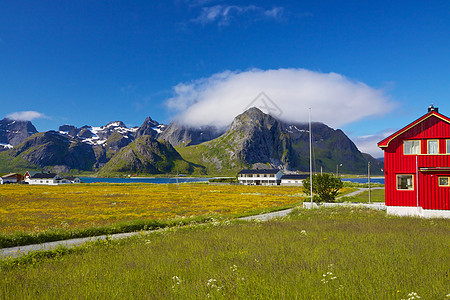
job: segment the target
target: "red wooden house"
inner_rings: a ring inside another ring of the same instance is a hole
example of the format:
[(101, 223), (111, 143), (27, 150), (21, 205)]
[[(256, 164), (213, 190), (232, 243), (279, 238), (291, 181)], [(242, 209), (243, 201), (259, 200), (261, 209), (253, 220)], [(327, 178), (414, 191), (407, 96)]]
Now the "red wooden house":
[(414, 215), (428, 217), (438, 216), (443, 217), (450, 217), (450, 118), (439, 113), (437, 108), (430, 106), (425, 115), (378, 143), (379, 147), (384, 150), (385, 166), (385, 182), (386, 192), (385, 201), (388, 214), (405, 215)]

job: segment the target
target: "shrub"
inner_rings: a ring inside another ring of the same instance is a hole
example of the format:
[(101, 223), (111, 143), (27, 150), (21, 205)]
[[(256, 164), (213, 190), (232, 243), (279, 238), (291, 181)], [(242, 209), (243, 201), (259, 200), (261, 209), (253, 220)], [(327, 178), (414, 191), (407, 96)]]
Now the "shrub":
[[(326, 173), (322, 174), (316, 174), (312, 176), (313, 188), (313, 193), (319, 196), (312, 199), (316, 202), (329, 202), (333, 203), (339, 193), (339, 189), (343, 188), (343, 184), (340, 178), (336, 177), (331, 174)], [(311, 178), (309, 177), (303, 181), (303, 192), (308, 195), (310, 195), (311, 185)]]

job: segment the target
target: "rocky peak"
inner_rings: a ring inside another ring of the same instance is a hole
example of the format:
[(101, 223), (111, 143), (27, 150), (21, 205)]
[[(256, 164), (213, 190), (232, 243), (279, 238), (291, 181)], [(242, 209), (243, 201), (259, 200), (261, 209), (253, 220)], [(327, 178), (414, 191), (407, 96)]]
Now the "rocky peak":
[(232, 143), (236, 156), (242, 161), (248, 164), (263, 163), (267, 163), (289, 169), (292, 165), (292, 148), (290, 139), (288, 134), (284, 133), (281, 124), (278, 120), (256, 108), (252, 108), (239, 115), (234, 119), (229, 129), (221, 138), (228, 140)]
[(2, 144), (15, 146), (19, 144), (28, 137), (38, 132), (34, 126), (30, 121), (22, 121), (14, 120), (7, 118), (3, 118), (5, 119), (0, 120), (0, 143)]
[(225, 129), (219, 129), (213, 126), (191, 126), (182, 124), (175, 121), (170, 123), (168, 127), (159, 135), (158, 139), (168, 141), (173, 147), (180, 146), (186, 146), (195, 145), (212, 140), (218, 137), (226, 131)]
[(136, 132), (135, 135), (136, 139), (140, 137), (145, 135), (149, 135), (154, 138), (155, 138), (163, 132), (165, 128), (165, 125), (161, 124), (149, 117), (147, 117), (143, 123)]

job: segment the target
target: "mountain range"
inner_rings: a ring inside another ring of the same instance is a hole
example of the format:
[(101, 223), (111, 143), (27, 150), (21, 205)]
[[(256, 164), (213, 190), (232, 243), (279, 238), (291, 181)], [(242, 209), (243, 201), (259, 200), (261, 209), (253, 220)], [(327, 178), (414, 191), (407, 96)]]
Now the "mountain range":
[[(213, 126), (188, 126), (175, 121), (166, 126), (148, 117), (140, 127), (128, 128), (122, 121), (115, 121), (99, 127), (85, 126), (78, 128), (72, 125), (61, 125), (57, 131), (38, 132), (30, 121), (15, 121), (6, 119), (0, 120), (0, 172), (4, 172), (43, 169), (60, 173), (72, 173), (89, 172), (104, 176), (122, 176), (126, 174), (174, 174), (178, 173), (200, 175), (234, 175), (242, 168), (278, 168), (287, 172), (309, 170), (309, 125), (305, 123), (288, 123), (263, 112), (257, 108), (251, 108), (236, 117), (228, 128), (217, 128)], [(312, 123), (314, 170), (334, 173), (338, 165), (341, 173), (364, 174), (367, 170), (367, 161), (371, 162), (375, 174), (380, 174), (383, 163), (367, 154), (362, 154), (351, 140), (339, 129), (335, 130), (322, 123)]]

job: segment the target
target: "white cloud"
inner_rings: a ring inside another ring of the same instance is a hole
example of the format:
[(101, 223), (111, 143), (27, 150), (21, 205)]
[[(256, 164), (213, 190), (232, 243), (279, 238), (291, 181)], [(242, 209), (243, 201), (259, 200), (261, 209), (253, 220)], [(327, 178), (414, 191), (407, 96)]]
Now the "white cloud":
[(277, 20), (281, 18), (284, 12), (284, 8), (280, 7), (275, 7), (269, 10), (266, 10), (260, 7), (253, 5), (244, 6), (232, 5), (213, 5), (215, 6), (203, 7), (200, 14), (197, 18), (191, 19), (191, 23), (199, 23), (203, 25), (212, 23), (216, 23), (220, 27), (229, 25), (233, 19), (235, 19), (240, 16), (244, 16), (249, 19), (255, 20), (262, 19), (272, 19)]
[[(323, 73), (302, 69), (287, 69), (265, 70), (254, 69), (243, 72), (237, 72), (227, 71), (215, 74), (208, 78), (203, 78), (187, 83), (181, 83), (174, 87), (174, 96), (166, 102), (167, 107), (175, 114), (180, 122), (193, 125), (215, 125), (220, 127), (229, 125), (235, 116), (243, 112), (255, 99), (262, 92), (273, 101), (275, 108), (281, 110), (280, 118), (294, 122), (307, 122), (309, 109), (312, 108), (312, 119), (321, 122), (333, 127), (338, 127), (358, 121), (368, 117), (384, 115), (393, 109), (394, 104), (382, 90), (373, 88), (361, 82), (351, 80), (342, 75), (335, 73)], [(260, 107), (257, 99), (253, 105)]]
[(22, 121), (30, 121), (34, 119), (44, 118), (48, 118), (45, 114), (35, 111), (22, 111), (18, 112), (15, 112), (8, 115), (5, 117), (13, 120)]
[(269, 10), (264, 11), (264, 16), (265, 14), (268, 18), (269, 17), (276, 19), (279, 18), (283, 15), (284, 11), (284, 8), (282, 7), (275, 7)]
[(383, 131), (376, 133), (377, 134), (355, 137), (353, 137), (352, 140), (356, 145), (361, 152), (370, 154), (371, 155), (376, 158), (380, 158), (384, 156), (384, 152), (377, 145), (377, 143), (381, 141), (396, 131), (391, 129), (387, 129)]

